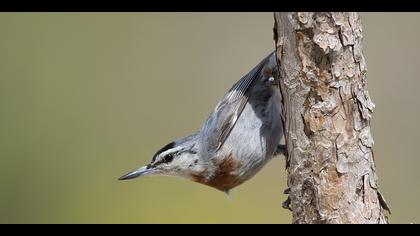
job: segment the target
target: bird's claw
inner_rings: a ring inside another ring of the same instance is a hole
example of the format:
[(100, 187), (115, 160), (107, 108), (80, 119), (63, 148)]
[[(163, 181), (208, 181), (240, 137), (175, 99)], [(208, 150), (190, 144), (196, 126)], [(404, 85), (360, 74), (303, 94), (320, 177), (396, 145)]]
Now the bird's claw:
[(285, 157), (287, 153), (287, 149), (286, 145), (280, 144), (278, 144), (276, 150), (274, 154), (275, 156), (280, 155), (285, 155)]
[(282, 203), (282, 208), (287, 209), (291, 211), (292, 211), (290, 204), (291, 206), (291, 200), (289, 196), (287, 199), (287, 200)]

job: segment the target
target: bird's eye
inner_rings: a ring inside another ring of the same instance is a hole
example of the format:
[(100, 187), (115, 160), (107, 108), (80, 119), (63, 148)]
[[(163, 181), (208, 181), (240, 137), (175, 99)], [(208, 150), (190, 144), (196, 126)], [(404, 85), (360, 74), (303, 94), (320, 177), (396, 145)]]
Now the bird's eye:
[(148, 167), (149, 168), (155, 167), (161, 165), (161, 164), (165, 164), (170, 162), (172, 161), (174, 157), (177, 153), (170, 153), (172, 154), (168, 154), (163, 157), (158, 161), (152, 164), (149, 164)]
[(174, 154), (169, 154), (165, 156), (164, 159), (164, 163), (168, 163), (172, 161), (174, 156), (172, 155)]

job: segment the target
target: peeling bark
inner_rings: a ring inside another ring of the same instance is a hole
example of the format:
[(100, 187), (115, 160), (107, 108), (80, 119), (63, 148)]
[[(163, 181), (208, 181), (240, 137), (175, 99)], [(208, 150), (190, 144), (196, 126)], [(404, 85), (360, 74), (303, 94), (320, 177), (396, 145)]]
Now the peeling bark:
[(389, 210), (383, 197), (379, 192), (372, 148), (374, 143), (370, 129), (370, 122), (374, 105), (369, 96), (366, 86), (367, 79), (366, 75), (367, 69), (362, 50), (362, 25), (359, 13), (325, 13), (299, 12), (297, 13), (274, 13), (275, 25), (274, 29), (278, 60), (280, 66), (281, 88), (283, 96), (286, 142), (288, 153), (286, 165), (288, 173), (289, 198), (285, 205), (293, 211), (293, 223), (389, 223), (384, 210)]

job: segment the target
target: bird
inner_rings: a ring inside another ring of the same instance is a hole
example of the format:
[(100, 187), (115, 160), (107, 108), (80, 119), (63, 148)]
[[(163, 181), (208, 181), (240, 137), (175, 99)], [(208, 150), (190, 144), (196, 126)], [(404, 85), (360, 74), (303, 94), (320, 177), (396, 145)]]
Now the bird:
[(185, 137), (174, 140), (161, 148), (154, 154), (150, 163), (126, 174), (119, 178), (119, 180), (128, 180), (144, 176), (172, 176), (184, 178), (214, 188), (229, 195), (229, 191), (255, 176), (274, 156), (286, 153), (286, 146), (279, 143), (283, 137), (282, 98), (279, 82), (279, 72), (277, 62), (276, 51), (273, 51), (256, 65), (253, 69), (233, 85), (217, 104), (201, 128), (196, 132)]

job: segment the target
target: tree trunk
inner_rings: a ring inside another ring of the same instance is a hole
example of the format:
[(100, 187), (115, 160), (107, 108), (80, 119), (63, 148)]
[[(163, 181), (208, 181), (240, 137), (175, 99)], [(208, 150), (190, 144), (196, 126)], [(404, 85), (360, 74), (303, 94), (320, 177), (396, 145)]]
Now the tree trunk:
[(370, 130), (370, 120), (374, 106), (367, 92), (366, 64), (362, 51), (362, 26), (359, 13), (300, 13), (274, 13), (275, 25), (274, 29), (278, 60), (280, 66), (281, 90), (283, 95), (285, 136), (288, 153), (286, 165), (288, 176), (289, 197), (285, 205), (293, 211), (293, 223), (389, 223), (384, 211), (389, 210), (378, 188), (378, 178), (376, 174), (372, 147), (374, 142)]

